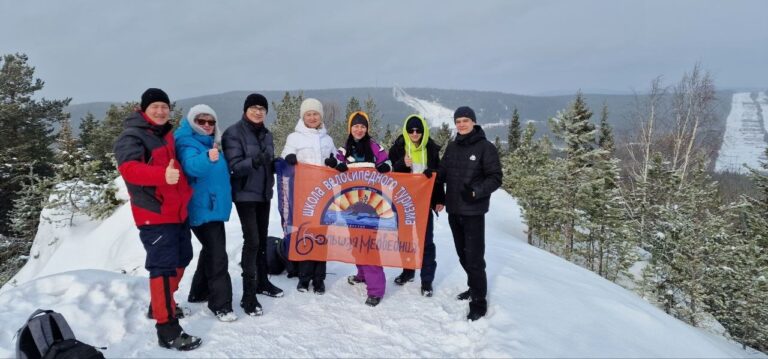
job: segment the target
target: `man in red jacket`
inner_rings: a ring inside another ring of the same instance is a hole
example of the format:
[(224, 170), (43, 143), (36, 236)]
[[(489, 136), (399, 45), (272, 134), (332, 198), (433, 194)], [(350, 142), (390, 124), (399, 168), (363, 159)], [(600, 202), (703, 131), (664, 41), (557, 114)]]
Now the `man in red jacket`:
[(176, 304), (173, 295), (177, 289), (185, 268), (190, 262), (193, 255), (189, 223), (187, 217), (187, 205), (193, 192), (180, 168), (175, 152), (174, 139), (171, 131), (173, 127), (169, 122), (170, 100), (165, 92), (156, 88), (150, 88), (143, 93), (141, 99), (141, 110), (133, 113), (124, 120), (124, 129), (114, 144), (114, 153), (118, 163), (118, 168), (126, 184), (130, 197), (133, 216), (140, 233), (140, 238), (147, 253), (145, 267), (150, 273), (151, 317), (155, 318), (159, 345), (166, 348), (181, 350), (193, 350), (201, 344), (201, 338), (185, 334), (177, 319), (184, 316)]

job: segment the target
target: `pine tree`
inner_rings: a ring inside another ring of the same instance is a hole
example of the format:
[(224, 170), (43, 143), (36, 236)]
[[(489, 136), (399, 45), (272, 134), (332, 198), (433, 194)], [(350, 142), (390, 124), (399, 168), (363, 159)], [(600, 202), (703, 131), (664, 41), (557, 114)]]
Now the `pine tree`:
[(100, 169), (112, 173), (117, 177), (118, 175), (113, 153), (113, 145), (119, 135), (123, 129), (123, 121), (134, 112), (138, 109), (138, 102), (127, 102), (119, 106), (112, 104), (107, 111), (105, 117), (93, 131), (86, 148), (87, 153), (100, 163)]
[(81, 122), (79, 127), (80, 131), (79, 140), (81, 146), (87, 149), (92, 142), (93, 142), (99, 123), (91, 112), (88, 112), (85, 117), (81, 118)]
[(564, 157), (562, 161), (566, 168), (562, 179), (560, 188), (562, 192), (562, 205), (558, 211), (563, 218), (563, 231), (565, 243), (565, 255), (568, 260), (573, 252), (577, 226), (580, 216), (579, 205), (585, 201), (593, 202), (586, 190), (591, 184), (584, 180), (590, 176), (587, 172), (591, 169), (596, 153), (594, 149), (595, 139), (595, 126), (589, 121), (592, 114), (585, 102), (582, 93), (578, 92), (575, 100), (566, 112), (561, 112), (549, 122), (553, 133), (565, 143)]
[(431, 133), (430, 137), (435, 141), (435, 143), (441, 146), (440, 154), (441, 158), (444, 153), (447, 146), (451, 139), (451, 131), (447, 123), (442, 123), (439, 129)]
[(387, 124), (385, 129), (385, 133), (383, 138), (382, 141), (382, 146), (383, 146), (388, 149), (392, 146), (394, 142), (397, 137), (394, 135), (390, 125), (391, 124)]
[(380, 139), (379, 135), (381, 134), (381, 124), (382, 120), (380, 117), (380, 113), (373, 98), (369, 95), (364, 104), (364, 111), (368, 114), (370, 123), (369, 134), (371, 137), (378, 141)]
[[(71, 99), (58, 100), (34, 99), (34, 94), (44, 88), (44, 81), (34, 77), (35, 68), (29, 65), (27, 55), (17, 53), (3, 56), (0, 60), (1, 66), (0, 73), (0, 136), (3, 140), (3, 149), (0, 153), (0, 221), (0, 233), (9, 234), (9, 212), (20, 195), (24, 183), (29, 183), (25, 178), (37, 176), (44, 178), (52, 175), (51, 163), (53, 159), (52, 145), (54, 141), (53, 124), (68, 117), (63, 109), (68, 105)], [(26, 172), (31, 168), (32, 174)]]
[(503, 149), (503, 147), (500, 141), (501, 141), (499, 136), (496, 136), (494, 142), (494, 146), (496, 147), (497, 151), (499, 154), (499, 156), (505, 156), (503, 155), (507, 152)]
[(271, 126), (270, 130), (273, 136), (276, 156), (281, 154), (288, 136), (294, 131), (297, 121), (300, 120), (300, 108), (304, 98), (303, 93), (300, 93), (296, 96), (291, 96), (289, 92), (285, 92), (282, 101), (278, 104), (273, 102), (272, 105), (276, 112), (276, 122)]
[(520, 145), (521, 138), (520, 119), (519, 113), (517, 108), (515, 106), (509, 127), (508, 132), (508, 149), (509, 153), (514, 152)]

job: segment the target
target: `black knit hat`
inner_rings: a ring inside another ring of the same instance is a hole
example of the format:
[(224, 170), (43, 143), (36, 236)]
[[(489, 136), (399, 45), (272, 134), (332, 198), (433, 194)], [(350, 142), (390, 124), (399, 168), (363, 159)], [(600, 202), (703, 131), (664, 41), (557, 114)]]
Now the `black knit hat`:
[(412, 116), (407, 120), (406, 125), (406, 130), (410, 133), (413, 129), (417, 129), (421, 131), (423, 133), (424, 130), (422, 122), (417, 116)]
[(149, 88), (141, 95), (141, 103), (140, 105), (142, 112), (146, 111), (147, 107), (151, 104), (155, 102), (165, 102), (170, 108), (170, 101), (168, 96), (163, 90), (156, 88)]
[(476, 118), (475, 113), (470, 107), (466, 106), (462, 106), (462, 107), (457, 108), (454, 114), (454, 121), (458, 118), (465, 117), (470, 119), (474, 122), (476, 123), (477, 122)]
[(355, 125), (360, 124), (364, 125), (365, 127), (369, 127), (368, 119), (364, 116), (362, 114), (356, 113), (352, 118), (350, 122), (350, 128)]
[(246, 112), (249, 107), (254, 106), (261, 106), (265, 108), (268, 112), (269, 108), (267, 100), (263, 95), (256, 93), (248, 95), (244, 103), (243, 108), (243, 112)]

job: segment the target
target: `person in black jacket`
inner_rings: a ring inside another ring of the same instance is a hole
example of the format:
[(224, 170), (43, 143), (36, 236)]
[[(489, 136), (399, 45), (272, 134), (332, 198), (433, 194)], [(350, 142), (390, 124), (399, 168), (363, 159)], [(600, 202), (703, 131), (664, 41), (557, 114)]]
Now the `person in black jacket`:
[(487, 140), (484, 131), (476, 122), (475, 113), (471, 108), (464, 106), (455, 110), (454, 117), (457, 133), (456, 138), (448, 144), (440, 165), (438, 180), (446, 184), (446, 210), (449, 215), (449, 222), (460, 263), (467, 274), (469, 289), (456, 297), (460, 300), (471, 299), (467, 319), (474, 321), (484, 316), (487, 311), (487, 282), (484, 256), (485, 246), (484, 233), (485, 235), (484, 215), (488, 211), (490, 196), (502, 184), (502, 170), (498, 153), (493, 143)]
[[(419, 115), (411, 115), (406, 118), (403, 127), (403, 134), (396, 139), (390, 150), (389, 155), (392, 162), (394, 172), (413, 173), (422, 173), (430, 179), (439, 166), (440, 147), (429, 137), (429, 126), (423, 117)], [(433, 236), (433, 216), (430, 210), (426, 230), (422, 266), (420, 274), (421, 284), (421, 295), (431, 297), (433, 293), (432, 283), (434, 279), (436, 267), (436, 251)], [(435, 181), (431, 198), (430, 208), (438, 213), (444, 208), (445, 196), (443, 184)], [(393, 280), (398, 286), (414, 280), (416, 270), (410, 269), (403, 269), (402, 273)]]
[(240, 305), (248, 315), (255, 316), (263, 314), (262, 308), (256, 297), (257, 293), (275, 297), (283, 297), (283, 291), (269, 282), (267, 275), (266, 249), (270, 204), (274, 182), (274, 172), (273, 168), (274, 150), (272, 133), (265, 127), (264, 122), (268, 109), (267, 99), (262, 94), (251, 94), (245, 99), (242, 119), (229, 127), (222, 136), (222, 143), (225, 157), (229, 167), (232, 196), (242, 227), (244, 242), (241, 262), (243, 273), (243, 295)]

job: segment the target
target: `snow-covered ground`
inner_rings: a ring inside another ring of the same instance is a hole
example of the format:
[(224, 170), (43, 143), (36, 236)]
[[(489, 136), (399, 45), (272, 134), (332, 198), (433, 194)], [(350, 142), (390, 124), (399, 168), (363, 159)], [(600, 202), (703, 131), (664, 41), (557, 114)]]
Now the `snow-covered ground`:
[[(458, 302), (453, 296), (466, 289), (466, 278), (455, 253), (445, 213), (437, 219), (435, 229), (438, 264), (434, 298), (420, 297), (418, 281), (399, 287), (391, 284), (400, 269), (386, 269), (388, 284), (386, 296), (377, 308), (366, 307), (363, 286), (349, 286), (344, 278), (355, 270), (351, 264), (328, 263), (327, 293), (322, 296), (295, 291), (296, 281), (280, 274), (271, 280), (287, 292), (284, 298), (259, 297), (266, 313), (260, 317), (246, 317), (237, 305), (242, 292), (238, 261), (242, 244), (240, 225), (235, 211), (226, 226), (237, 322), (221, 323), (202, 304), (189, 304), (194, 313), (180, 322), (189, 333), (203, 337), (203, 345), (193, 352), (180, 353), (157, 347), (153, 321), (144, 318), (149, 296), (142, 248), (127, 203), (101, 224), (80, 219), (75, 228), (56, 228), (42, 224), (29, 264), (15, 277), (15, 285), (7, 285), (0, 290), (0, 358), (13, 356), (16, 330), (36, 308), (51, 308), (64, 313), (80, 340), (107, 348), (106, 357), (644, 357), (766, 357), (760, 353), (743, 351), (738, 344), (686, 324), (663, 313), (634, 294), (590, 272), (525, 243), (524, 227), (516, 201), (504, 191), (494, 193), (486, 220), (486, 251), (490, 304), (488, 316), (476, 322), (466, 322), (467, 302)], [(184, 304), (192, 276), (186, 275), (177, 297)], [(280, 236), (279, 217), (272, 210), (270, 234)]]
[(393, 95), (396, 101), (404, 103), (426, 119), (431, 127), (440, 127), (443, 123), (448, 124), (453, 132), (453, 117), (454, 111), (443, 106), (439, 103), (425, 100), (414, 97), (405, 92), (401, 87), (393, 87)]
[[(723, 141), (715, 165), (715, 172), (727, 172), (748, 173), (748, 169), (744, 165), (754, 168), (759, 168), (760, 162), (766, 160), (764, 152), (768, 144), (765, 137), (768, 132), (768, 121), (764, 121), (765, 116), (768, 116), (768, 99), (764, 92), (758, 92), (757, 101), (753, 100), (749, 92), (733, 94), (731, 110), (727, 118)], [(762, 116), (758, 111), (762, 109)]]

